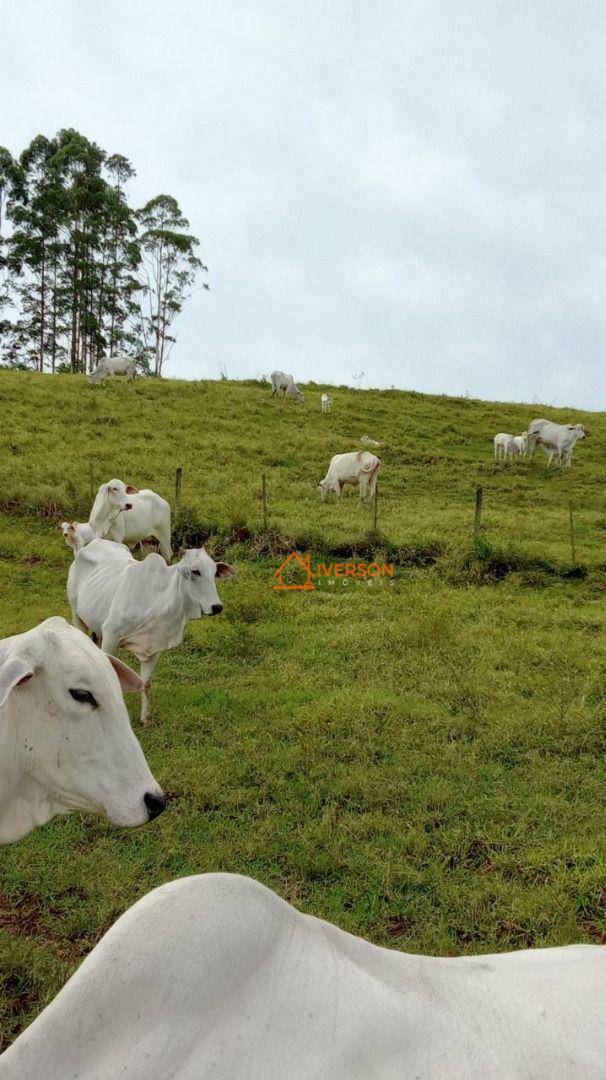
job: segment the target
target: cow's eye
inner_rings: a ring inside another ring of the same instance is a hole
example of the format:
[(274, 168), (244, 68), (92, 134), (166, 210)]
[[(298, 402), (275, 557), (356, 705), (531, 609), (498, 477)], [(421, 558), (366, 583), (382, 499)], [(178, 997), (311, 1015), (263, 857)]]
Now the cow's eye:
[(191, 571), (191, 572), (193, 576), (200, 576), (200, 571), (196, 569), (195, 569)]
[(70, 695), (79, 703), (85, 703), (91, 705), (93, 708), (97, 708), (98, 704), (94, 696), (90, 691), (85, 689), (74, 688), (69, 690)]

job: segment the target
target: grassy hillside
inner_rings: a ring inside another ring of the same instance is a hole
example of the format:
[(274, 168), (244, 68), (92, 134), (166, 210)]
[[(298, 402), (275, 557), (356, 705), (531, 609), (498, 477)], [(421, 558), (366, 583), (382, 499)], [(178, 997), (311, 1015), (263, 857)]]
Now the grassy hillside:
[[(336, 389), (333, 414), (320, 416), (318, 387), (308, 387), (305, 406), (271, 401), (269, 390), (257, 383), (148, 381), (91, 389), (81, 378), (0, 373), (3, 424), (0, 439), (0, 637), (25, 630), (50, 614), (67, 614), (65, 583), (70, 556), (55, 525), (63, 516), (86, 518), (93, 487), (114, 475), (172, 498), (175, 467), (184, 469), (180, 539), (207, 537), (210, 549), (237, 564), (238, 578), (222, 587), (224, 617), (191, 624), (184, 645), (161, 660), (152, 694), (154, 726), (144, 731), (133, 721), (153, 771), (172, 799), (159, 821), (139, 831), (120, 830), (87, 815), (58, 819), (0, 853), (0, 1021), (5, 1045), (39, 1011), (117, 915), (153, 886), (177, 875), (220, 869), (251, 873), (301, 907), (379, 942), (403, 949), (452, 954), (606, 938), (606, 848), (603, 830), (606, 750), (604, 508), (602, 481), (606, 459), (606, 416), (574, 414), (591, 432), (569, 471), (545, 469), (544, 461), (494, 467), (490, 440), (496, 430), (522, 431), (533, 416), (570, 417), (555, 410), (400, 393)], [(371, 584), (337, 583), (303, 594), (272, 591), (272, 575), (292, 543), (320, 558), (345, 559), (351, 550), (396, 560), (396, 579)], [(314, 489), (333, 453), (358, 448), (363, 433), (382, 441), (378, 536), (372, 535), (372, 508), (358, 506), (356, 495), (322, 505)], [(471, 545), (475, 485), (485, 490), (484, 541), (476, 550)], [(575, 505), (578, 568), (570, 567), (569, 500)], [(262, 529), (261, 473), (267, 474), (270, 529)]]

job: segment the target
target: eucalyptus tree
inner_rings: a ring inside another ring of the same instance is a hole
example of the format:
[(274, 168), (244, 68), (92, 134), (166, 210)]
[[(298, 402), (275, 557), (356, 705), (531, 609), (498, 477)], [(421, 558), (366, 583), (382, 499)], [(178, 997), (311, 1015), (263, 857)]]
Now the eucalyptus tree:
[(161, 376), (175, 339), (170, 331), (174, 321), (190, 294), (199, 271), (208, 271), (195, 252), (199, 242), (189, 231), (189, 223), (181, 211), (176, 199), (167, 195), (158, 195), (147, 203), (138, 213), (142, 289), (139, 327), (154, 375)]

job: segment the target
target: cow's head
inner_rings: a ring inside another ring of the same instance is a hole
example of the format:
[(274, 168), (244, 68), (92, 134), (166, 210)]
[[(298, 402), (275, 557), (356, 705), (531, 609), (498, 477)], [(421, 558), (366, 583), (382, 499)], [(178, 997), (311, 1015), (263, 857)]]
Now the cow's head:
[(223, 606), (217, 591), (217, 579), (224, 579), (234, 576), (236, 572), (232, 566), (226, 563), (214, 561), (204, 548), (186, 550), (178, 566), (178, 571), (183, 580), (183, 585), (188, 599), (196, 611), (196, 617), (203, 615), (216, 615), (221, 613)]
[(59, 617), (48, 619), (33, 630), (10, 640), (0, 671), (0, 739), (7, 737), (10, 782), (14, 781), (14, 802), (8, 833), (0, 817), (0, 836), (8, 843), (58, 814), (78, 810), (89, 810), (105, 816), (115, 825), (132, 827), (144, 824), (164, 809), (164, 794), (151, 773), (132, 728), (121, 692), (138, 692), (144, 686), (139, 676), (119, 660), (103, 653), (88, 637)]
[(138, 489), (126, 484), (121, 480), (114, 478), (104, 485), (99, 489), (104, 495), (110, 507), (116, 512), (131, 510), (133, 505), (128, 496), (137, 493)]
[(576, 440), (582, 439), (587, 437), (588, 433), (582, 424), (577, 424), (575, 425), (568, 425), (569, 431), (574, 433)]
[(67, 522), (63, 521), (59, 526), (66, 544), (75, 551), (77, 550), (77, 544), (75, 524), (74, 522)]

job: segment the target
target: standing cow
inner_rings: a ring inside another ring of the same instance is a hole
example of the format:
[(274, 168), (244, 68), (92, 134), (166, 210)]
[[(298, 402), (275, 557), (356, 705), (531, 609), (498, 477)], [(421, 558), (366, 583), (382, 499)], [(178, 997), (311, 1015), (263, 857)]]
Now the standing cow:
[(89, 524), (97, 538), (112, 540), (132, 546), (152, 536), (158, 540), (160, 552), (168, 564), (172, 559), (171, 538), (171, 515), (169, 503), (155, 492), (149, 489), (140, 490), (115, 478), (100, 486), (93, 504), (89, 519)]
[(500, 459), (506, 460), (509, 456), (517, 456), (517, 450), (513, 435), (501, 432), (496, 435), (493, 440), (494, 450), (494, 460), (497, 461)]
[(102, 358), (89, 377), (90, 385), (96, 385), (102, 382), (107, 378), (112, 378), (117, 375), (125, 375), (128, 381), (134, 381), (136, 374), (136, 366), (137, 362), (134, 358), (125, 356)]
[(272, 387), (272, 397), (276, 396), (281, 389), (284, 398), (289, 397), (301, 403), (304, 403), (304, 394), (296, 384), (292, 375), (280, 371), (276, 371), (271, 374), (270, 378)]
[(164, 809), (165, 797), (149, 769), (140, 746), (132, 730), (121, 692), (140, 692), (144, 686), (139, 676), (116, 657), (102, 653), (81, 631), (69, 625), (63, 618), (53, 617), (29, 631), (0, 641), (0, 845), (14, 842), (56, 815), (82, 809), (105, 815), (116, 826), (138, 826), (158, 815)]
[(321, 396), (321, 410), (322, 414), (327, 414), (331, 412), (331, 407), (333, 403), (333, 399), (327, 393), (323, 392)]
[(168, 567), (159, 554), (153, 553), (138, 562), (123, 544), (97, 538), (78, 552), (69, 570), (67, 588), (74, 624), (95, 634), (104, 652), (115, 653), (120, 646), (129, 650), (140, 660), (142, 687), (141, 723), (145, 726), (149, 721), (149, 688), (160, 653), (181, 644), (189, 621), (207, 615), (218, 615), (223, 611), (215, 580), (231, 577), (236, 572), (229, 564), (214, 561), (203, 548), (186, 551), (179, 563)]
[(335, 455), (331, 459), (326, 476), (317, 486), (323, 500), (332, 490), (339, 498), (345, 484), (359, 485), (360, 501), (367, 496), (373, 498), (376, 490), (378, 474), (381, 462), (377, 456), (367, 451), (359, 451)]
[(578, 441), (587, 437), (587, 433), (582, 424), (568, 425), (557, 424), (544, 419), (537, 419), (532, 421), (528, 428), (528, 439), (531, 459), (534, 460), (537, 445), (541, 445), (545, 452), (549, 455), (548, 467), (555, 458), (557, 463), (564, 463), (567, 468), (571, 466), (574, 447)]

